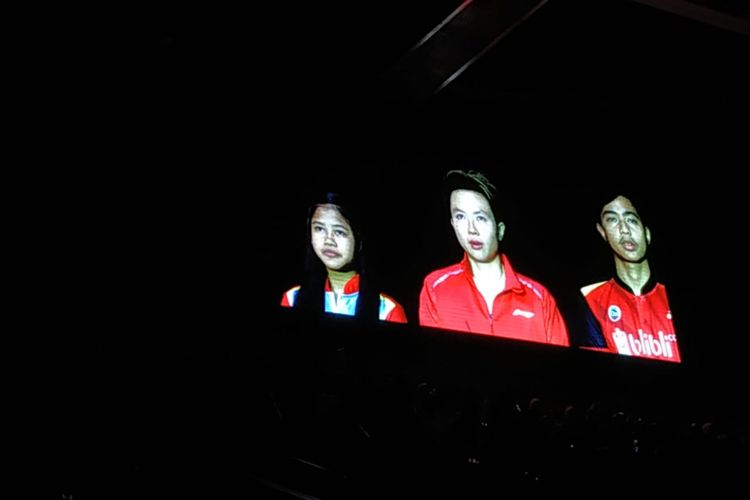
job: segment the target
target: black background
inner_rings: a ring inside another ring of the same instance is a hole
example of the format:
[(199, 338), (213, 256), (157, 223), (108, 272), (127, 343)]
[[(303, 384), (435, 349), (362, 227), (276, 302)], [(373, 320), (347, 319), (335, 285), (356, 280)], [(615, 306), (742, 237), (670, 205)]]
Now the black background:
[[(272, 335), (282, 292), (298, 282), (303, 269), (305, 215), (311, 194), (334, 187), (359, 195), (369, 227), (368, 246), (384, 289), (402, 303), (414, 323), (421, 279), (431, 270), (459, 260), (460, 251), (437, 191), (446, 169), (482, 169), (512, 202), (505, 248), (517, 269), (545, 284), (558, 297), (610, 274), (613, 263), (593, 224), (592, 199), (616, 186), (639, 194), (641, 215), (653, 231), (652, 267), (667, 285), (684, 354), (683, 383), (702, 397), (733, 420), (748, 422), (741, 394), (747, 376), (746, 274), (747, 190), (743, 182), (747, 153), (748, 80), (741, 62), (747, 60), (748, 38), (630, 2), (551, 1), (427, 104), (394, 103), (376, 98), (377, 77), (456, 6), (456, 2), (397, 2), (357, 5), (267, 6), (226, 10), (166, 3), (97, 27), (104, 38), (79, 36), (73, 53), (58, 48), (61, 106), (86, 122), (85, 133), (63, 126), (52, 150), (72, 159), (73, 167), (37, 178), (27, 210), (41, 215), (31, 232), (42, 235), (42, 246), (33, 248), (33, 289), (51, 303), (38, 323), (55, 376), (39, 375), (45, 391), (53, 389), (53, 463), (64, 490), (92, 490), (91, 470), (136, 490), (163, 470), (180, 479), (180, 452), (210, 438), (200, 422), (219, 424), (241, 392), (258, 389), (221, 376), (228, 347)], [(78, 162), (93, 162), (94, 169), (78, 173)], [(229, 435), (243, 423), (231, 420)]]

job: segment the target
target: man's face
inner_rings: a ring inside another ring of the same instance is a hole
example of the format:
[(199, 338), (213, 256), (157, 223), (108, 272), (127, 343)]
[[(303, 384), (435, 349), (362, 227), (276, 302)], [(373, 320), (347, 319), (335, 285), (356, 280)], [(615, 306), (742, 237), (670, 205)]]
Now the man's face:
[(344, 270), (353, 260), (355, 248), (355, 239), (353, 231), (347, 219), (343, 217), (336, 206), (331, 204), (317, 206), (311, 220), (311, 241), (314, 251), (328, 269), (335, 270)]
[(465, 250), (471, 259), (480, 262), (491, 262), (498, 254), (498, 228), (491, 208), (487, 199), (477, 192), (469, 190), (456, 190), (451, 193), (450, 200), (451, 223), (461, 247)]
[(618, 196), (603, 207), (600, 218), (600, 222), (597, 226), (598, 231), (620, 259), (630, 262), (639, 262), (644, 259), (650, 242), (650, 231), (644, 227), (636, 210), (631, 201), (623, 196)]

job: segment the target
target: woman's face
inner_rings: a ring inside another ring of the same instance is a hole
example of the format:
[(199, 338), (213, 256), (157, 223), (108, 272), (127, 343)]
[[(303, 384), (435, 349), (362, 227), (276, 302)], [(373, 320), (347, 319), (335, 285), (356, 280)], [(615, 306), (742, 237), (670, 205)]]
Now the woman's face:
[(346, 270), (347, 266), (353, 261), (356, 243), (353, 231), (347, 219), (343, 217), (336, 206), (331, 204), (324, 204), (318, 206), (314, 212), (311, 221), (311, 241), (314, 251), (327, 268), (333, 270)]
[(489, 262), (496, 258), (498, 251), (498, 228), (490, 205), (487, 199), (478, 192), (460, 189), (452, 192), (450, 199), (451, 222), (459, 243), (471, 259), (478, 262)]

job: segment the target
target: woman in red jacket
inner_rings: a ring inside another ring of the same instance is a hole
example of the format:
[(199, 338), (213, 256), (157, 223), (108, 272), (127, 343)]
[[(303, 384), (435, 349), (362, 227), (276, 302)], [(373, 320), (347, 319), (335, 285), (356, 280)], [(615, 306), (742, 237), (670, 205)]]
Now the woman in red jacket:
[(496, 189), (482, 173), (471, 171), (451, 170), (446, 177), (446, 194), (449, 199), (451, 223), (458, 241), (465, 253), (462, 262), (432, 272), (425, 278), (420, 297), (419, 322), (424, 326), (567, 346), (569, 342), (567, 328), (553, 297), (542, 284), (518, 273), (512, 267), (508, 258), (500, 252), (499, 245), (505, 234), (505, 224), (497, 218), (497, 210), (493, 208)]

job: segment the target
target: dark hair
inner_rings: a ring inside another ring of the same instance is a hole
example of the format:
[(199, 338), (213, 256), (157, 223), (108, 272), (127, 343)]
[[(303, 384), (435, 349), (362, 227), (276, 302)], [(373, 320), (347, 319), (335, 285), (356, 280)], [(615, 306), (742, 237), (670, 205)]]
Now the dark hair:
[(449, 206), (451, 193), (456, 190), (468, 190), (477, 192), (483, 195), (488, 201), (496, 221), (499, 217), (497, 198), (497, 188), (480, 172), (473, 170), (466, 171), (462, 170), (451, 170), (446, 173), (444, 188), (444, 196)]
[(327, 276), (327, 270), (313, 249), (311, 239), (311, 221), (315, 211), (319, 206), (327, 204), (334, 205), (351, 226), (355, 240), (355, 249), (351, 268), (359, 274), (360, 286), (355, 314), (357, 318), (368, 320), (373, 319), (377, 321), (380, 307), (379, 294), (372, 284), (367, 272), (366, 257), (362, 225), (359, 213), (352, 202), (340, 193), (326, 192), (308, 208), (306, 224), (305, 274), (295, 302), (295, 307), (312, 314), (318, 315), (324, 311), (324, 293)]
[(603, 192), (599, 191), (595, 196), (595, 201), (592, 205), (593, 214), (597, 222), (601, 221), (601, 216), (604, 206), (615, 200), (616, 198), (621, 196), (628, 199), (636, 210), (643, 221), (643, 212), (649, 212), (648, 208), (639, 194), (630, 190), (624, 190), (610, 189)]

